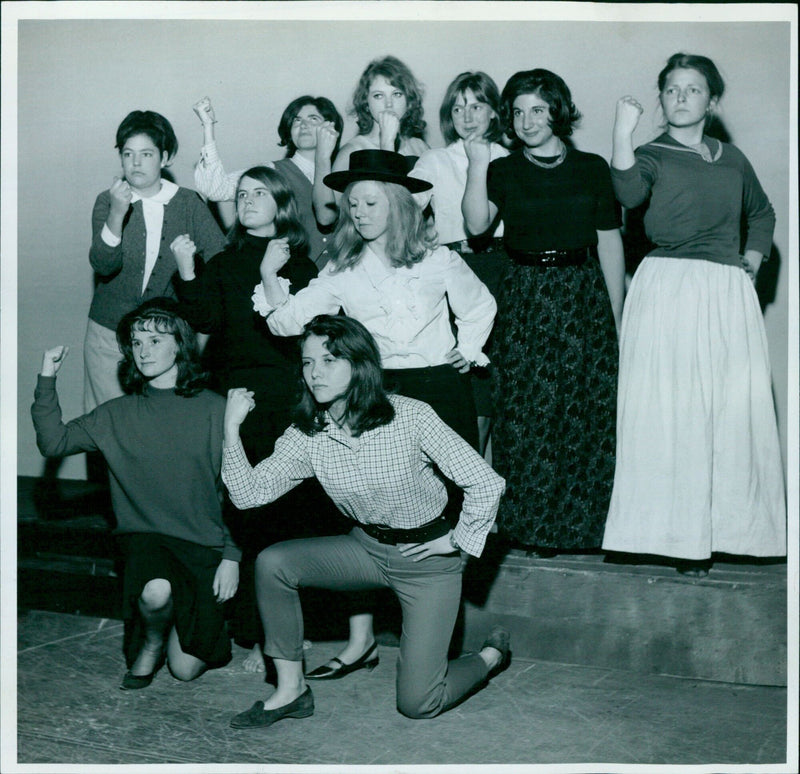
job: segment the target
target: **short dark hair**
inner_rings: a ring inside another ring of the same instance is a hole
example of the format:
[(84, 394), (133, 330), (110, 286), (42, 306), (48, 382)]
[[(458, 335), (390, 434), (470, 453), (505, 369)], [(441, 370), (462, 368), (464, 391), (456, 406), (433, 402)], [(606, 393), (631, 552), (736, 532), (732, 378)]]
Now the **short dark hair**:
[(136, 110), (129, 113), (117, 128), (115, 147), (121, 152), (127, 140), (136, 135), (143, 134), (149, 138), (162, 154), (166, 151), (169, 159), (174, 158), (178, 150), (178, 141), (170, 122), (163, 116), (157, 112)]
[[(263, 166), (254, 166), (242, 173), (237, 184), (235, 196), (237, 197), (241, 180), (246, 177), (257, 180), (265, 186), (275, 201), (277, 210), (275, 220), (276, 238), (287, 238), (291, 247), (298, 248), (306, 247), (307, 239), (305, 230), (300, 220), (294, 194), (291, 188), (279, 172), (271, 168)], [(228, 242), (238, 249), (243, 246), (246, 230), (240, 222), (237, 214), (235, 221), (228, 234)]]
[(546, 69), (538, 68), (533, 70), (516, 72), (506, 84), (501, 95), (503, 120), (509, 137), (516, 140), (516, 136), (513, 127), (513, 104), (516, 98), (524, 94), (536, 94), (549, 105), (550, 124), (553, 134), (563, 140), (572, 134), (574, 126), (582, 117), (573, 102), (569, 88), (561, 77)]
[[(394, 409), (383, 386), (383, 374), (379, 350), (372, 336), (363, 324), (352, 318), (342, 315), (318, 315), (307, 324), (299, 339), (300, 348), (311, 335), (327, 338), (326, 347), (333, 356), (349, 360), (352, 368), (352, 376), (345, 398), (345, 416), (353, 435), (357, 436), (365, 431), (390, 423), (394, 417)], [(294, 424), (307, 435), (313, 435), (326, 427), (325, 408), (316, 402), (307, 385), (303, 384), (302, 397), (293, 414)]]
[[(277, 145), (287, 148), (286, 157), (291, 157), (296, 153), (297, 149), (291, 138), (291, 128), (294, 120), (302, 108), (309, 104), (314, 106), (325, 120), (333, 122), (334, 127), (341, 137), (344, 121), (332, 101), (324, 97), (316, 97), (305, 95), (295, 99), (286, 107), (279, 121), (278, 132), (280, 141)], [(335, 157), (339, 147), (338, 139), (332, 155)]]
[(442, 134), (447, 144), (451, 144), (459, 139), (454, 127), (452, 116), (452, 110), (457, 98), (468, 90), (472, 92), (478, 101), (488, 105), (495, 113), (495, 117), (491, 121), (484, 139), (490, 142), (497, 142), (502, 135), (503, 129), (500, 118), (500, 96), (498, 88), (492, 78), (482, 71), (471, 72), (467, 71), (460, 74), (452, 81), (448, 87), (439, 111), (440, 123)]
[(178, 367), (175, 393), (184, 397), (190, 397), (200, 392), (206, 385), (209, 375), (202, 369), (196, 335), (189, 323), (181, 316), (179, 303), (172, 298), (160, 297), (145, 302), (122, 318), (117, 327), (116, 338), (124, 359), (119, 364), (119, 378), (124, 391), (129, 394), (142, 394), (147, 380), (136, 366), (132, 349), (132, 336), (134, 331), (153, 330), (174, 336), (178, 349), (175, 361)]
[(353, 108), (351, 112), (356, 118), (360, 134), (367, 134), (372, 128), (374, 121), (369, 110), (368, 100), (369, 90), (374, 79), (382, 75), (390, 84), (404, 93), (407, 104), (406, 112), (400, 121), (399, 136), (404, 138), (415, 137), (424, 139), (426, 123), (423, 118), (423, 107), (422, 102), (424, 90), (407, 66), (396, 57), (388, 55), (371, 61), (361, 76), (353, 96)]
[(724, 81), (715, 64), (710, 58), (700, 55), (686, 54), (678, 52), (669, 58), (666, 65), (658, 75), (658, 88), (661, 93), (664, 89), (667, 76), (675, 69), (691, 68), (701, 73), (707, 81), (711, 98), (721, 98), (725, 89)]

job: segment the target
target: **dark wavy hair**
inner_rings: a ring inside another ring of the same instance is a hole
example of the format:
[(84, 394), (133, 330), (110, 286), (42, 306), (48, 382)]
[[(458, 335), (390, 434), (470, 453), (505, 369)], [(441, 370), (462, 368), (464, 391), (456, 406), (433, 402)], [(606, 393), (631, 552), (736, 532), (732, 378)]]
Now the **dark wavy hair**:
[(472, 72), (467, 71), (460, 74), (452, 81), (448, 87), (439, 111), (440, 123), (442, 134), (448, 145), (460, 139), (453, 125), (452, 112), (456, 99), (468, 90), (472, 92), (478, 101), (487, 105), (494, 111), (495, 115), (491, 121), (484, 138), (489, 142), (497, 142), (503, 134), (503, 129), (500, 118), (500, 96), (498, 88), (492, 78), (482, 71)]
[(513, 104), (516, 98), (525, 94), (535, 94), (548, 103), (550, 116), (550, 126), (554, 135), (563, 140), (572, 134), (574, 126), (581, 119), (581, 114), (572, 101), (571, 92), (562, 78), (549, 70), (539, 68), (515, 73), (506, 84), (502, 92), (502, 116), (508, 136), (519, 146), (519, 141), (513, 129)]
[[(237, 184), (235, 197), (238, 202), (239, 187), (243, 178), (247, 177), (258, 181), (267, 189), (274, 200), (277, 208), (275, 219), (276, 238), (287, 238), (291, 248), (301, 249), (307, 246), (307, 236), (299, 218), (297, 206), (293, 191), (282, 176), (274, 169), (263, 166), (255, 166), (242, 173)], [(228, 243), (238, 249), (242, 247), (245, 241), (246, 228), (240, 223), (237, 210), (237, 215), (233, 225), (228, 233)]]
[(371, 61), (361, 76), (353, 96), (353, 107), (350, 113), (356, 117), (360, 135), (367, 134), (372, 128), (374, 120), (369, 110), (368, 97), (372, 82), (378, 76), (382, 76), (393, 86), (403, 92), (406, 98), (407, 108), (400, 122), (398, 139), (416, 137), (424, 140), (426, 123), (423, 117), (423, 104), (424, 89), (405, 64), (394, 56), (385, 56)]
[(715, 64), (710, 58), (701, 55), (687, 54), (678, 52), (669, 58), (666, 65), (659, 74), (657, 83), (659, 92), (663, 92), (668, 75), (676, 69), (693, 69), (701, 73), (705, 78), (709, 88), (710, 98), (721, 98), (725, 89), (724, 81)]
[(178, 367), (175, 393), (184, 397), (190, 397), (199, 393), (206, 386), (208, 375), (201, 366), (199, 350), (195, 333), (187, 321), (181, 316), (179, 303), (171, 298), (162, 297), (146, 301), (134, 310), (125, 315), (117, 326), (116, 335), (118, 344), (123, 355), (118, 371), (120, 382), (125, 392), (129, 394), (142, 394), (147, 381), (135, 364), (132, 348), (132, 338), (134, 331), (153, 331), (174, 336), (178, 349), (175, 361)]
[(115, 147), (121, 152), (127, 140), (136, 135), (143, 134), (149, 138), (162, 154), (166, 151), (170, 160), (174, 158), (178, 150), (178, 141), (170, 122), (163, 116), (157, 112), (136, 110), (129, 113), (117, 128)]
[[(400, 184), (374, 180), (376, 185), (382, 188), (389, 201), (389, 213), (387, 227), (386, 253), (393, 267), (410, 266), (423, 260), (436, 245), (436, 235), (426, 220), (422, 211), (407, 188)], [(337, 272), (356, 265), (360, 260), (365, 241), (357, 230), (348, 205), (351, 189), (359, 180), (349, 184), (344, 191), (330, 249), (332, 265)]]
[[(291, 131), (292, 123), (303, 107), (310, 105), (314, 106), (325, 120), (333, 122), (335, 128), (341, 137), (344, 121), (332, 101), (324, 97), (316, 97), (305, 95), (295, 99), (286, 107), (279, 121), (278, 134), (280, 139), (279, 146), (287, 148), (286, 157), (291, 157), (296, 153), (297, 149), (291, 138)], [(331, 157), (335, 157), (339, 148), (339, 141), (338, 139)]]
[[(341, 315), (318, 315), (307, 324), (299, 339), (301, 350), (304, 342), (312, 335), (326, 338), (325, 347), (334, 357), (348, 359), (352, 369), (352, 375), (345, 397), (345, 418), (353, 435), (357, 436), (368, 430), (390, 423), (394, 417), (394, 409), (383, 386), (383, 374), (379, 350), (372, 336), (363, 324), (352, 318)], [(293, 414), (294, 424), (307, 435), (314, 435), (326, 427), (325, 407), (317, 402), (303, 380), (301, 367), (301, 380), (304, 384), (301, 399)]]

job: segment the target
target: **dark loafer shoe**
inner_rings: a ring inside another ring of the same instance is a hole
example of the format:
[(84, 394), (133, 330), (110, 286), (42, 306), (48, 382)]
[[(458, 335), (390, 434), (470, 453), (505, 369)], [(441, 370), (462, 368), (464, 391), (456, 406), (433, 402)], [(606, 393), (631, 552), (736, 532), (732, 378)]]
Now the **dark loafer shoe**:
[(156, 672), (141, 676), (133, 675), (129, 669), (124, 676), (120, 686), (120, 690), (134, 690), (148, 687), (152, 682)]
[(355, 671), (366, 668), (371, 671), (377, 667), (379, 660), (377, 649), (377, 643), (374, 643), (361, 657), (351, 664), (346, 664), (336, 657), (329, 660), (335, 662), (336, 666), (323, 665), (313, 670), (305, 675), (306, 679), (321, 680), (339, 679)]
[(166, 659), (166, 652), (162, 650), (162, 654), (159, 657), (154, 669), (151, 673), (141, 676), (132, 674), (131, 670), (127, 671), (119, 687), (122, 690), (134, 690), (146, 688), (151, 684), (156, 674), (164, 664)]
[(263, 701), (256, 701), (250, 709), (234, 717), (230, 722), (230, 726), (237, 729), (248, 728), (262, 728), (267, 727), (284, 718), (304, 718), (314, 714), (314, 698), (309, 686), (305, 691), (295, 700), (281, 707), (270, 710), (265, 710)]
[(491, 631), (489, 635), (483, 643), (481, 649), (488, 647), (492, 647), (501, 653), (501, 658), (497, 665), (489, 671), (489, 678), (505, 670), (509, 665), (511, 660), (510, 639), (510, 635), (507, 630), (499, 626), (495, 626)]

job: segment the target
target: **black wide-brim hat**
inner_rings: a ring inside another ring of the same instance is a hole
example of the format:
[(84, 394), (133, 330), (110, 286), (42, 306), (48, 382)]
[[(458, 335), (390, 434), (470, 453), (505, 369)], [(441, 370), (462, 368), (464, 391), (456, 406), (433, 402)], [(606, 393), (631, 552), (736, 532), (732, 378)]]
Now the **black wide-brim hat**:
[(343, 192), (351, 182), (367, 180), (396, 183), (405, 187), (412, 193), (416, 193), (428, 190), (433, 187), (430, 182), (407, 176), (409, 159), (401, 154), (391, 151), (375, 149), (353, 151), (349, 158), (349, 170), (329, 173), (323, 180), (324, 184), (335, 191)]

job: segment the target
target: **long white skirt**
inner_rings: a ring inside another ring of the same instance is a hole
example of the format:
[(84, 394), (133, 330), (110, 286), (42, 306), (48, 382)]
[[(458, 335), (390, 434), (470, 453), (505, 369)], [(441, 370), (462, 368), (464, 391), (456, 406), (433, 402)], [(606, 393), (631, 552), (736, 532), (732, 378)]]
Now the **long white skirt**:
[(741, 268), (701, 260), (649, 257), (641, 263), (630, 286), (621, 326), (615, 482), (602, 547), (607, 550), (661, 555), (694, 560), (707, 559), (714, 552), (760, 556), (781, 556), (786, 554), (786, 510), (784, 481), (763, 318), (752, 282)]

